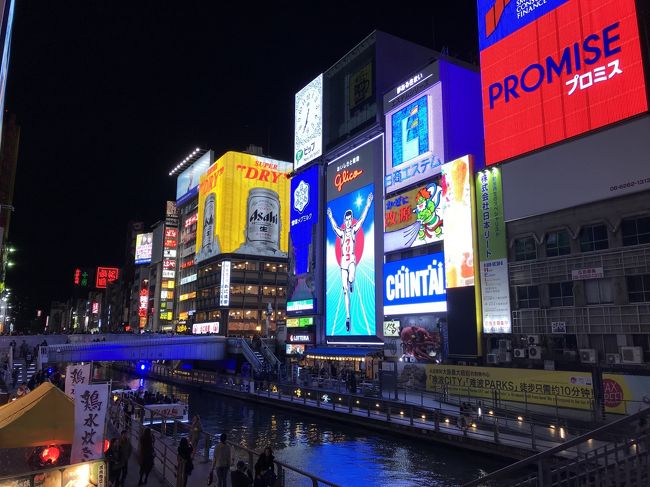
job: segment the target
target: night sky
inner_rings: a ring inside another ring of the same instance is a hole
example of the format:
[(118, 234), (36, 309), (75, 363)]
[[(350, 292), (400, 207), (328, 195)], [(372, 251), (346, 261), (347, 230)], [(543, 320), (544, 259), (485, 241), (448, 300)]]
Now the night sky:
[(263, 147), (266, 156), (291, 161), (293, 149), (293, 102), (295, 93), (318, 74), (326, 70), (374, 29), (386, 32), (474, 63), (477, 63), (476, 0), (445, 2), (392, 2), (396, 9), (380, 8), (378, 2), (266, 2), (260, 5), (247, 2), (84, 1), (73, 2), (17, 1), (5, 108), (16, 115), (21, 132), (13, 218), (9, 239), (19, 250), (13, 258), (17, 265), (8, 271), (8, 284), (19, 297), (30, 297), (31, 306), (48, 310), (51, 301), (69, 298), (74, 266), (123, 265), (127, 221), (142, 220), (147, 226), (162, 218), (166, 199), (175, 199), (175, 180), (167, 173), (195, 147), (215, 149), (217, 157), (227, 150), (241, 150), (252, 143)]

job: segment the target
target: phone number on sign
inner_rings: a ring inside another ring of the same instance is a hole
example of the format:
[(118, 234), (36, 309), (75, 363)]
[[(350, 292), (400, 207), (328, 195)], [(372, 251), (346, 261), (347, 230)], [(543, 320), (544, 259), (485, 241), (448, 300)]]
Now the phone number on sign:
[(610, 186), (610, 191), (615, 191), (633, 187), (637, 185), (650, 184), (650, 177), (647, 178), (639, 179), (635, 181), (632, 181), (617, 185)]

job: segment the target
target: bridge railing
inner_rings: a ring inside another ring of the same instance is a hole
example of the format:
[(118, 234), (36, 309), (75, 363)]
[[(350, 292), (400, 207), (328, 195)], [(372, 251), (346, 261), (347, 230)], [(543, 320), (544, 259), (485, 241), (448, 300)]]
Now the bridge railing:
[[(192, 438), (191, 425), (177, 420), (155, 411), (148, 410), (145, 418), (152, 423), (159, 423), (159, 428), (155, 431), (157, 437), (161, 440), (154, 443), (156, 460), (155, 464), (164, 481), (171, 485), (179, 485), (178, 477), (182, 475), (183, 463), (179, 464), (177, 449), (180, 438), (185, 437), (196, 442), (193, 446), (195, 450), (195, 459), (201, 459), (204, 464), (210, 462), (210, 453), (218, 442), (217, 435), (202, 430), (196, 438)], [(148, 426), (145, 422), (144, 406), (128, 399), (122, 399), (111, 404), (110, 417), (115, 428), (119, 431), (125, 429), (129, 432), (132, 443), (138, 445), (139, 439), (144, 428)], [(341, 487), (337, 484), (329, 481), (279, 460), (274, 459), (275, 471), (281, 486), (301, 485)], [(262, 453), (227, 440), (232, 449), (233, 466), (238, 459), (243, 459), (251, 470)], [(133, 417), (127, 418), (124, 412), (123, 401), (128, 401), (133, 407), (134, 412)]]

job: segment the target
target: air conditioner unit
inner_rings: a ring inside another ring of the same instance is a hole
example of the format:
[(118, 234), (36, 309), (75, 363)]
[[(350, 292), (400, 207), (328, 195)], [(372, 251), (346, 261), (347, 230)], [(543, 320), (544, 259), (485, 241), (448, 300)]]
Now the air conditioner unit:
[(638, 364), (643, 363), (643, 352), (642, 347), (635, 346), (635, 347), (628, 346), (624, 346), (620, 348), (621, 352), (621, 363), (626, 364)]
[(524, 348), (516, 348), (518, 349), (514, 349), (514, 358), (526, 358), (526, 349)]
[(607, 354), (606, 355), (606, 360), (607, 364), (620, 364), (621, 362), (621, 358), (620, 354), (616, 353), (609, 353)]
[(595, 349), (581, 349), (579, 350), (580, 356), (580, 361), (583, 363), (596, 363), (598, 358), (598, 357), (597, 353)]
[(510, 351), (511, 349), (511, 340), (507, 339), (500, 339), (498, 343), (499, 350), (502, 351)]
[(566, 360), (576, 360), (577, 358), (577, 351), (575, 350), (567, 349), (563, 349), (563, 359)]
[(510, 352), (502, 352), (500, 351), (497, 356), (499, 364), (500, 363), (507, 363), (512, 361), (512, 356)]
[(527, 338), (527, 344), (530, 345), (536, 345), (540, 343), (540, 339), (539, 335), (528, 335)]
[(498, 362), (498, 358), (497, 354), (493, 354), (491, 353), (487, 355), (487, 363), (490, 364), (497, 364)]
[(529, 358), (534, 359), (541, 359), (542, 351), (541, 347), (539, 346), (531, 346), (529, 347), (528, 348), (528, 354)]

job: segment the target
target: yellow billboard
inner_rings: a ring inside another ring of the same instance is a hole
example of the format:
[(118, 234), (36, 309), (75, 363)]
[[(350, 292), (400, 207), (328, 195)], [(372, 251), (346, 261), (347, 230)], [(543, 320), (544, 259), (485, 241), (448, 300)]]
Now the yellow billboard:
[(219, 158), (200, 179), (199, 187), (198, 216), (196, 238), (196, 263), (224, 253), (235, 253), (279, 257), (287, 257), (288, 247), (290, 184), (288, 176), (292, 169), (292, 163), (231, 151)]
[(426, 389), (432, 391), (440, 391), (446, 388), (447, 393), (475, 397), (492, 398), (495, 390), (499, 400), (554, 406), (562, 407), (588, 410), (592, 408), (593, 390), (591, 373), (584, 372), (553, 371), (526, 369), (436, 365), (426, 365), (427, 382)]
[(650, 376), (629, 375), (608, 373), (603, 373), (603, 387), (605, 411), (609, 413), (632, 414), (646, 408), (650, 405)]

